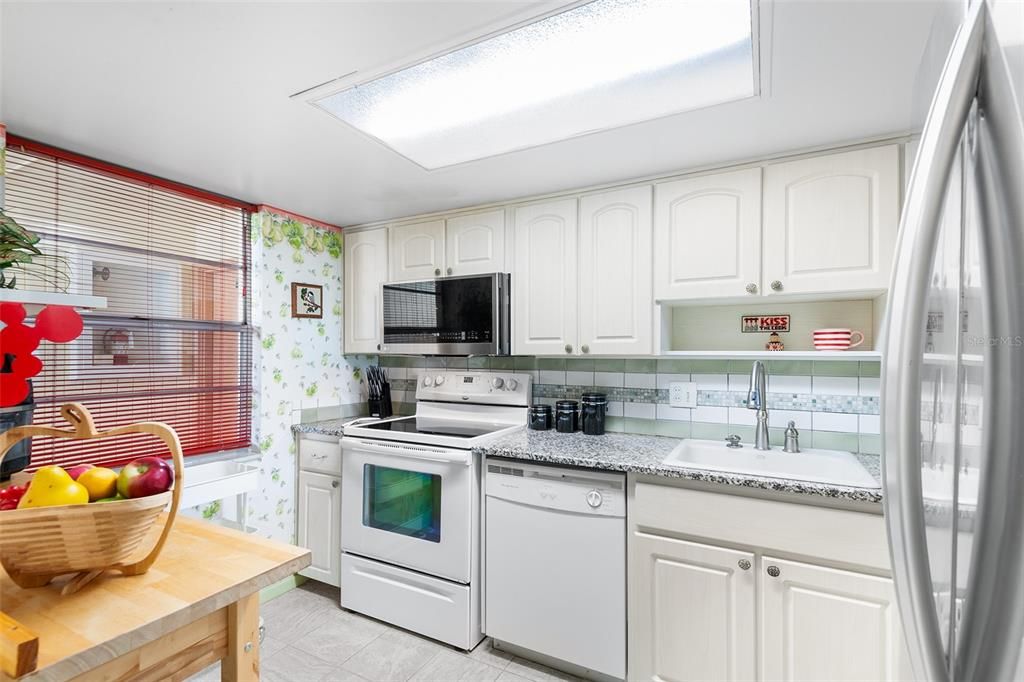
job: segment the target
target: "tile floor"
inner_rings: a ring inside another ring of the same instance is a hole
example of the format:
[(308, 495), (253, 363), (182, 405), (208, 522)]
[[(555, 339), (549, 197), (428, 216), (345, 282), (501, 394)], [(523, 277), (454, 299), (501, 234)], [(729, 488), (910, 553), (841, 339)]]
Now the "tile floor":
[[(314, 581), (308, 582), (265, 604), (260, 608), (267, 628), (261, 655), (261, 679), (267, 682), (384, 682), (411, 680), (429, 682), (553, 682), (577, 679), (566, 674), (492, 648), (486, 639), (469, 654), (366, 617), (339, 609), (339, 590)], [(219, 663), (191, 678), (189, 682), (215, 682), (220, 680)]]

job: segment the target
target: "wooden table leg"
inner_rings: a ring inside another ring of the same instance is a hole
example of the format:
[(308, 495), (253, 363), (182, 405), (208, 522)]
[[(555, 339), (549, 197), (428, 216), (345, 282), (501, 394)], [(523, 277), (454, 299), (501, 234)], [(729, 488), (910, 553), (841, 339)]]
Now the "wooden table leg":
[(227, 655), (221, 666), (221, 682), (242, 682), (259, 680), (259, 592), (247, 596), (228, 606), (227, 626), (228, 632)]

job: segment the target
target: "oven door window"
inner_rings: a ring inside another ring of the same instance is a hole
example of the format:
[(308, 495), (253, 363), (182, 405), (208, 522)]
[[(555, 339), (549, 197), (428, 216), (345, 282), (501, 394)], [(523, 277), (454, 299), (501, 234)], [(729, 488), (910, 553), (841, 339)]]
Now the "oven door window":
[(363, 524), (370, 527), (433, 542), (440, 542), (441, 528), (441, 477), (436, 474), (430, 474), (369, 464), (364, 464)]

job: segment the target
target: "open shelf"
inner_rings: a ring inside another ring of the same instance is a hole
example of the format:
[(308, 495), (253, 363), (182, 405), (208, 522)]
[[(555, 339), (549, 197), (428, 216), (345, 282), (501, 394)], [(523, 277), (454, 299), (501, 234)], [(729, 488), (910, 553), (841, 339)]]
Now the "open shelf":
[(34, 315), (47, 305), (62, 305), (82, 309), (101, 309), (107, 307), (107, 298), (99, 296), (84, 295), (10, 289), (0, 289), (0, 302), (14, 302), (23, 304), (28, 315)]
[(798, 360), (843, 361), (881, 361), (881, 352), (877, 351), (731, 351), (687, 351), (669, 351), (661, 353), (661, 356), (698, 359), (742, 359), (779, 360), (785, 361)]

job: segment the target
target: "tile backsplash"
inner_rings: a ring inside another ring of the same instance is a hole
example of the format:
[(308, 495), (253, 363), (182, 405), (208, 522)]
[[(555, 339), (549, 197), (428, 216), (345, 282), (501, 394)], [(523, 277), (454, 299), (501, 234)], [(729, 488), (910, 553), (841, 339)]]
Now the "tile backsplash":
[[(381, 356), (379, 362), (389, 373), (398, 414), (413, 412), (417, 377), (430, 369), (530, 372), (534, 379), (533, 401), (552, 404), (559, 399), (577, 399), (585, 391), (598, 390), (609, 395), (607, 428), (611, 431), (723, 440), (729, 434), (739, 434), (746, 443), (753, 439), (755, 412), (745, 407), (752, 360), (708, 360), (665, 358), (553, 358), (518, 356), (458, 358)], [(876, 454), (880, 452), (879, 405), (880, 361), (768, 360), (769, 431), (772, 444), (782, 444), (784, 427), (792, 420), (800, 431), (802, 446)], [(697, 406), (693, 408), (669, 407), (669, 383), (689, 380), (697, 384)]]

